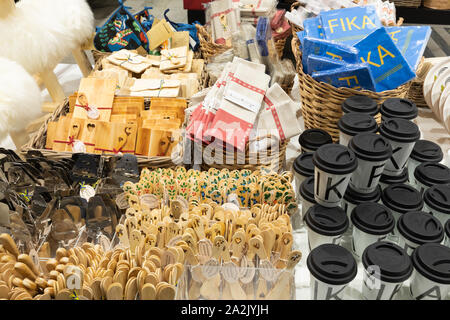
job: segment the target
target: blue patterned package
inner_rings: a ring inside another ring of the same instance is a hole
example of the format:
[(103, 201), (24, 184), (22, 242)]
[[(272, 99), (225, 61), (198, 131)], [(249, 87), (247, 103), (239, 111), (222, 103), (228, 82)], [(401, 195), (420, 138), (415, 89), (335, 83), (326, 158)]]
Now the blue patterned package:
[(375, 6), (365, 6), (363, 7), (354, 7), (328, 11), (320, 13), (321, 24), (325, 39), (334, 41), (352, 46), (359, 41), (364, 38), (374, 30), (382, 26), (381, 22), (377, 14)]
[(376, 30), (355, 45), (355, 46), (359, 51), (360, 60), (364, 63), (368, 63), (374, 80), (375, 88), (377, 92), (394, 89), (412, 79), (415, 77), (415, 73), (392, 40), (384, 27), (383, 27)]
[(310, 73), (307, 67), (307, 57), (311, 54), (322, 56), (332, 59), (339, 60), (349, 63), (358, 63), (358, 50), (352, 47), (346, 45), (335, 43), (335, 42), (307, 37), (305, 37), (303, 41), (303, 67), (305, 72)]
[(397, 47), (406, 59), (413, 70), (416, 70), (425, 50), (432, 31), (430, 26), (405, 26), (401, 27), (386, 27), (386, 30)]
[(322, 27), (320, 24), (320, 18), (318, 17), (313, 17), (315, 18), (310, 18), (306, 19), (303, 23), (303, 26), (305, 31), (305, 35), (309, 37), (314, 38), (323, 39), (324, 37)]
[(256, 28), (256, 40), (259, 48), (260, 54), (262, 57), (268, 56), (269, 52), (267, 41), (271, 38), (270, 25), (268, 18), (264, 17), (259, 17), (258, 20)]
[(308, 56), (307, 61), (307, 68), (310, 73), (311, 74), (315, 72), (317, 72), (329, 70), (334, 69), (341, 68), (349, 64), (346, 64), (348, 63), (338, 60), (332, 59), (312, 54)]
[(305, 39), (306, 34), (304, 30), (303, 30), (301, 31), (300, 31), (296, 33), (298, 38), (299, 38), (300, 44), (300, 49), (302, 50), (304, 42), (304, 37)]
[(366, 89), (367, 90), (374, 91), (374, 86), (372, 77), (369, 66), (366, 64), (354, 64), (348, 66), (336, 69), (317, 72), (313, 73), (312, 76), (316, 81), (323, 82), (330, 84), (337, 88), (342, 87), (352, 88), (356, 90)]

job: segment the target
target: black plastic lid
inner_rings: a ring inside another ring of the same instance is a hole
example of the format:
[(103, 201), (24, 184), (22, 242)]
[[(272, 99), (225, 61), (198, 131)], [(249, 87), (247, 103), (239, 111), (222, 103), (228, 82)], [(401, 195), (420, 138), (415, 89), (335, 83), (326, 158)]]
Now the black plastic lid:
[(317, 150), (320, 146), (331, 143), (333, 142), (331, 137), (329, 133), (321, 129), (315, 128), (313, 129), (308, 129), (303, 132), (299, 137), (299, 142), (300, 146), (306, 149), (313, 151)]
[(448, 214), (450, 215), (450, 186), (448, 185), (435, 185), (426, 190), (423, 196), (424, 200), (428, 207), (442, 213)]
[(313, 152), (307, 152), (300, 154), (295, 160), (293, 164), (293, 168), (295, 172), (303, 176), (308, 177), (313, 176), (314, 174), (314, 165), (312, 160), (313, 158)]
[(327, 144), (322, 146), (314, 152), (313, 162), (315, 166), (324, 171), (328, 173), (341, 175), (350, 173), (356, 170), (357, 166), (357, 159), (354, 153), (346, 147), (342, 145), (336, 144)]
[(413, 266), (410, 258), (406, 251), (397, 245), (389, 242), (377, 242), (365, 248), (362, 258), (362, 263), (366, 269), (370, 266), (378, 266), (380, 269), (380, 280), (391, 283), (399, 283), (408, 279), (411, 275), (413, 270)]
[(344, 113), (348, 113), (352, 112), (370, 114), (368, 115), (375, 116), (378, 112), (378, 107), (376, 101), (367, 96), (357, 95), (347, 98), (342, 104), (342, 110)]
[(348, 147), (355, 153), (357, 157), (363, 160), (370, 161), (374, 162), (387, 160), (392, 154), (392, 149), (390, 143), (380, 135), (374, 133), (370, 133), (361, 133), (353, 137), (350, 141)]
[(360, 113), (350, 112), (342, 116), (338, 122), (338, 127), (340, 131), (348, 135), (353, 136), (357, 135), (358, 133), (367, 132), (371, 132), (375, 133), (378, 129), (378, 125), (372, 115)]
[(352, 254), (346, 249), (338, 245), (332, 244), (324, 244), (317, 247), (310, 252), (307, 259), (307, 267), (312, 275), (319, 280), (325, 283), (333, 285), (342, 285), (347, 284), (355, 278), (357, 273), (357, 264)]
[(450, 219), (448, 219), (445, 225), (445, 232), (448, 238), (450, 238)]
[(409, 185), (403, 184), (396, 184), (386, 187), (383, 191), (381, 197), (383, 204), (390, 209), (400, 213), (405, 213), (411, 211), (417, 211), (421, 210), (423, 206), (423, 202), (421, 194), (413, 187)]
[(415, 178), (420, 182), (425, 185), (429, 187), (436, 184), (450, 184), (450, 169), (446, 166), (442, 164), (438, 163), (429, 162), (425, 162), (416, 167), (414, 174)]
[(381, 175), (379, 182), (382, 183), (389, 185), (394, 184), (404, 183), (408, 181), (408, 171), (406, 167), (399, 176), (392, 176), (384, 174)]
[(309, 228), (319, 234), (326, 236), (335, 236), (343, 234), (347, 229), (349, 225), (349, 221), (347, 216), (344, 210), (340, 207), (334, 207), (332, 208), (324, 207), (318, 204), (314, 204), (307, 212), (304, 219)]
[(299, 191), (302, 198), (307, 201), (314, 204), (316, 203), (314, 195), (314, 176), (312, 176), (303, 181), (300, 187)]
[(392, 119), (388, 119), (382, 122), (379, 129), (380, 134), (384, 137), (391, 140), (400, 142), (409, 143), (416, 141), (420, 138), (420, 132), (418, 126), (413, 122), (405, 119), (393, 118)]
[(430, 214), (422, 211), (411, 211), (401, 216), (397, 223), (397, 228), (400, 234), (406, 239), (412, 242), (417, 244), (432, 243), (439, 243), (443, 240), (444, 236), (444, 231), (442, 225), (439, 220)]
[(443, 158), (443, 153), (441, 147), (435, 143), (431, 141), (425, 140), (418, 140), (415, 144), (410, 156), (413, 159), (420, 162), (440, 162)]
[(415, 249), (411, 257), (415, 269), (421, 274), (432, 281), (442, 284), (450, 284), (450, 248), (440, 244), (434, 243), (427, 243)]
[(416, 105), (411, 101), (407, 99), (399, 98), (389, 98), (381, 105), (380, 112), (384, 119), (389, 118), (401, 118), (409, 120), (415, 119), (418, 114), (418, 109)]
[(360, 230), (369, 234), (376, 235), (384, 235), (390, 233), (394, 229), (395, 225), (395, 220), (392, 215), (389, 209), (382, 205), (378, 203), (372, 202), (368, 202), (360, 204), (354, 208), (351, 214), (351, 220), (354, 226)]
[(380, 186), (377, 186), (375, 190), (373, 192), (367, 193), (361, 193), (356, 190), (349, 185), (344, 195), (344, 200), (353, 204), (357, 205), (366, 202), (377, 202), (380, 200), (382, 191)]

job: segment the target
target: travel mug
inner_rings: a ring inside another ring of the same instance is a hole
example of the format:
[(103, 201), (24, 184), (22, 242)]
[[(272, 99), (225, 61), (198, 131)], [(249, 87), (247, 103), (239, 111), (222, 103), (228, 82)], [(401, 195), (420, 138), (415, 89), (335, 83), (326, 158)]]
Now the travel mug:
[(351, 113), (349, 112), (358, 113), (362, 113), (367, 114), (373, 117), (380, 111), (376, 102), (376, 101), (367, 96), (357, 95), (356, 96), (352, 96), (346, 99), (342, 104), (342, 110), (344, 114)]
[(358, 164), (357, 159), (354, 153), (346, 147), (338, 144), (327, 144), (322, 146), (314, 153), (313, 162), (315, 166), (315, 199), (317, 203), (327, 207), (332, 207), (339, 206), (346, 190), (352, 174), (356, 169)]
[(344, 295), (344, 291), (348, 284), (356, 277), (357, 271), (357, 265), (355, 260), (351, 253), (346, 249), (340, 246), (332, 244), (325, 244), (316, 248), (309, 253), (307, 260), (307, 266), (311, 275), (310, 279), (311, 297), (312, 300), (342, 300)]
[(316, 204), (316, 202), (314, 196), (314, 177), (308, 177), (301, 185), (299, 191), (301, 199), (302, 213), (302, 220), (303, 220), (309, 208)]
[(434, 217), (428, 213), (421, 211), (414, 211), (403, 214), (399, 219), (397, 223), (397, 228), (399, 235), (399, 241), (398, 243), (400, 247), (404, 248), (409, 255), (414, 251), (414, 249), (425, 243), (441, 243), (444, 237), (444, 232), (442, 224)]
[(376, 190), (381, 176), (384, 170), (386, 162), (392, 155), (392, 150), (389, 142), (379, 135), (374, 133), (360, 133), (351, 139), (348, 147), (356, 156), (358, 160), (358, 166), (350, 180), (350, 186), (357, 191), (361, 193), (370, 193)]
[(383, 173), (380, 177), (379, 184), (382, 190), (383, 190), (387, 187), (393, 184), (403, 184), (407, 182), (408, 180), (408, 172), (406, 167), (400, 176), (393, 176), (387, 175)]
[(304, 131), (299, 137), (299, 142), (302, 152), (313, 152), (323, 145), (333, 143), (332, 137), (324, 130), (316, 128), (308, 129)]
[(408, 169), (409, 181), (413, 184), (415, 179), (414, 176), (414, 172), (417, 166), (418, 166), (422, 163), (427, 162), (435, 162), (437, 163), (443, 160), (443, 154), (442, 150), (439, 145), (431, 141), (425, 140), (418, 140), (415, 144), (408, 161)]
[(431, 213), (435, 217), (440, 221), (443, 226), (450, 220), (450, 186), (446, 185), (437, 185), (433, 186), (426, 190), (423, 196), (424, 202), (424, 206), (423, 211)]
[(402, 98), (389, 98), (382, 103), (380, 110), (382, 117), (382, 121), (392, 118), (400, 118), (408, 120), (413, 120), (417, 117), (418, 113), (418, 109), (414, 102), (410, 100)]
[[(313, 153), (311, 152), (306, 152), (301, 154), (294, 160), (293, 167), (295, 185), (297, 189), (297, 191), (304, 180), (305, 180), (309, 177), (314, 176), (314, 165), (312, 161), (313, 157)], [(299, 193), (296, 195), (299, 196)]]
[(444, 300), (450, 291), (450, 248), (436, 243), (427, 243), (415, 249), (411, 257), (414, 268), (414, 270), (411, 278), (410, 289), (412, 297), (417, 300)]
[(307, 211), (304, 221), (308, 229), (308, 242), (310, 250), (311, 250), (323, 244), (330, 243), (335, 244), (339, 244), (342, 236), (347, 229), (349, 224), (349, 221), (343, 209), (339, 207), (329, 208), (316, 204)]
[(447, 247), (450, 247), (450, 218), (445, 225), (445, 242), (444, 242)]
[[(351, 219), (351, 214), (355, 207), (362, 203), (369, 202), (375, 203), (379, 201), (381, 197), (381, 187), (376, 188), (373, 192), (369, 193), (361, 193), (355, 190), (350, 186), (346, 190), (342, 204), (342, 208), (343, 207), (349, 220)], [(345, 235), (351, 235), (353, 227), (351, 222)]]
[(390, 211), (384, 206), (378, 203), (368, 202), (359, 205), (354, 208), (351, 214), (351, 221), (353, 225), (353, 250), (357, 257), (361, 257), (365, 249), (373, 243), (386, 239), (389, 233), (391, 233), (395, 225), (395, 221)]
[(342, 145), (347, 146), (350, 139), (360, 133), (367, 132), (376, 133), (378, 129), (378, 126), (375, 120), (372, 116), (368, 114), (358, 113), (347, 113), (342, 116), (338, 122), (339, 134), (339, 143)]
[[(410, 211), (420, 211), (423, 207), (423, 202), (421, 194), (413, 187), (409, 185), (403, 184), (395, 184), (389, 186), (383, 190), (381, 197), (382, 202), (391, 212), (396, 222), (396, 223), (402, 215)], [(393, 234), (397, 235), (396, 226), (393, 231)]]
[(425, 190), (434, 185), (445, 185), (450, 184), (450, 169), (446, 166), (442, 164), (438, 163), (434, 163), (426, 162), (416, 167), (414, 174), (415, 179), (413, 185), (423, 194)]
[(382, 122), (379, 131), (381, 136), (388, 140), (392, 148), (392, 155), (386, 164), (383, 172), (388, 175), (393, 176), (397, 176), (402, 174), (415, 143), (420, 137), (420, 132), (418, 126), (414, 123), (408, 120), (393, 118)]
[(392, 300), (400, 289), (402, 285), (412, 274), (413, 268), (411, 260), (407, 253), (401, 247), (389, 242), (377, 242), (366, 248), (362, 257), (362, 263), (364, 267), (362, 293), (364, 298), (368, 300)]

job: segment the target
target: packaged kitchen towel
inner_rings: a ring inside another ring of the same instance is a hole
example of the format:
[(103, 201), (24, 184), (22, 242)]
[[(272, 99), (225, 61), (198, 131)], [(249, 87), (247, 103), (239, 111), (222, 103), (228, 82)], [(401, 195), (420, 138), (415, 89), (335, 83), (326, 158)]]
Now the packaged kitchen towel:
[(345, 66), (348, 63), (342, 61), (312, 54), (307, 57), (307, 68), (310, 73), (340, 68)]
[(405, 26), (401, 27), (386, 27), (386, 30), (397, 47), (406, 59), (413, 70), (416, 70), (425, 50), (432, 31), (430, 26)]
[(376, 29), (381, 27), (382, 25), (377, 13), (375, 6), (365, 6), (363, 7), (357, 7), (347, 8), (322, 12), (320, 14), (320, 24), (322, 27), (325, 39), (334, 41), (352, 46)]
[(285, 101), (275, 105), (274, 105), (268, 110), (262, 112), (259, 118), (258, 129), (268, 130), (270, 134), (275, 134), (282, 142), (300, 133), (301, 129), (298, 123), (296, 115), (295, 105), (293, 105), (292, 101)]
[(394, 89), (412, 79), (415, 77), (415, 73), (392, 40), (384, 27), (383, 27), (376, 30), (355, 45), (359, 52), (360, 61), (368, 64), (370, 68), (374, 83), (377, 92)]
[(303, 65), (305, 72), (310, 73), (307, 67), (307, 57), (311, 54), (322, 56), (332, 59), (340, 60), (349, 63), (358, 63), (358, 50), (353, 47), (331, 41), (320, 39), (305, 37), (303, 41)]
[(213, 27), (215, 31), (214, 35), (215, 37), (214, 39), (215, 43), (231, 45), (231, 37), (233, 33), (238, 31), (238, 21), (237, 14), (239, 14), (232, 4), (232, 0), (217, 0), (210, 3), (211, 9), (211, 22)]
[(375, 88), (369, 66), (366, 64), (352, 64), (342, 68), (329, 70), (313, 73), (312, 76), (314, 79), (320, 82), (324, 82), (338, 88), (341, 87), (345, 87), (352, 88), (356, 90), (366, 89), (374, 92)]

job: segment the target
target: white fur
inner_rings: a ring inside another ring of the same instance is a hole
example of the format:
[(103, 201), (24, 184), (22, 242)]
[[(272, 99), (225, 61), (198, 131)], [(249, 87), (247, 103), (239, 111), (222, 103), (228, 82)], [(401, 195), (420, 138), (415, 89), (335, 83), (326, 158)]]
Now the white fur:
[(26, 72), (26, 70), (16, 62), (0, 57), (0, 140), (6, 138), (10, 132), (19, 132), (25, 129), (29, 122), (40, 116), (41, 112), (41, 99), (40, 90), (32, 76)]
[(16, 4), (16, 9), (5, 18), (0, 20), (0, 56), (19, 62), (30, 74), (35, 74), (47, 69), (51, 69), (74, 49), (89, 39), (94, 31), (94, 19), (93, 14), (86, 0), (22, 0)]

